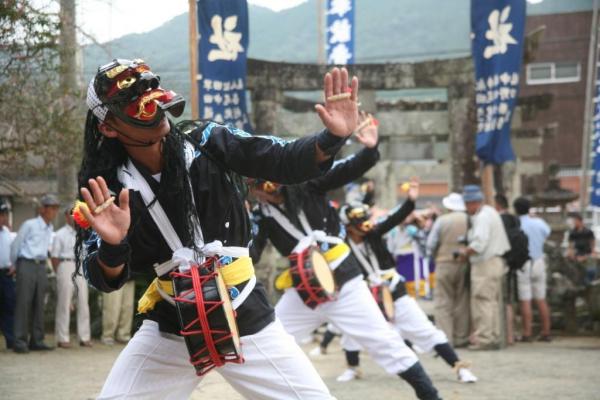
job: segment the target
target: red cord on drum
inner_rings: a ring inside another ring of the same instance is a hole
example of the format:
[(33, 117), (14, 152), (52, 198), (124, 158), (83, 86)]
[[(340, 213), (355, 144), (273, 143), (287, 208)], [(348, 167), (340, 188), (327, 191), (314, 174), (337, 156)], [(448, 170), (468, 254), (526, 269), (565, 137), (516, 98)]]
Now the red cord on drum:
[[(217, 344), (234, 339), (231, 331), (211, 328), (209, 319), (209, 315), (222, 308), (224, 303), (223, 299), (215, 300), (207, 300), (202, 289), (205, 283), (217, 279), (217, 271), (218, 265), (216, 259), (211, 258), (201, 266), (193, 265), (187, 272), (171, 272), (172, 279), (189, 279), (192, 283), (192, 288), (183, 291), (173, 298), (175, 302), (190, 304), (194, 304), (198, 317), (185, 325), (180, 332), (184, 336), (202, 335), (204, 342), (204, 346), (190, 356), (190, 362), (195, 367), (198, 376), (202, 376), (215, 368), (223, 365), (228, 362), (243, 363), (242, 354), (235, 351), (231, 351), (221, 354), (217, 348)], [(199, 330), (193, 327), (199, 325)]]

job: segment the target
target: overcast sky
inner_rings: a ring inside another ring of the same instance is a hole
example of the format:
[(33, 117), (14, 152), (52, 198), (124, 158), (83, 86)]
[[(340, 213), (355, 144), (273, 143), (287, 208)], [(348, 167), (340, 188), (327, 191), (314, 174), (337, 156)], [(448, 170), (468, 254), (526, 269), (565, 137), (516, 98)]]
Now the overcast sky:
[[(95, 37), (100, 43), (131, 33), (139, 33), (151, 30), (178, 15), (188, 11), (188, 0), (78, 0), (77, 5), (77, 16), (78, 24), (89, 34)], [(262, 6), (278, 11), (298, 5), (308, 0), (248, 0), (248, 3)]]

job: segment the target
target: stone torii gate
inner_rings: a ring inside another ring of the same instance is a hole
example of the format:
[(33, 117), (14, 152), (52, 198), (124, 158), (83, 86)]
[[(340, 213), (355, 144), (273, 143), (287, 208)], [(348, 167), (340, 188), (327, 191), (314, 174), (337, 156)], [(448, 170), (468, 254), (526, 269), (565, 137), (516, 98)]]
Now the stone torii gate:
[[(475, 124), (474, 73), (472, 60), (468, 57), (452, 59), (424, 61), (412, 63), (356, 64), (348, 67), (350, 75), (359, 77), (361, 107), (371, 112), (377, 112), (374, 97), (374, 90), (393, 90), (423, 88), (441, 88), (447, 90), (449, 146), (451, 165), (451, 181), (449, 186), (452, 190), (459, 191), (464, 182), (473, 182), (478, 168), (474, 156)], [(332, 67), (323, 65), (285, 63), (248, 59), (247, 86), (252, 94), (253, 123), (257, 133), (274, 132), (276, 115), (284, 100), (284, 91), (318, 91), (322, 89), (322, 77)]]

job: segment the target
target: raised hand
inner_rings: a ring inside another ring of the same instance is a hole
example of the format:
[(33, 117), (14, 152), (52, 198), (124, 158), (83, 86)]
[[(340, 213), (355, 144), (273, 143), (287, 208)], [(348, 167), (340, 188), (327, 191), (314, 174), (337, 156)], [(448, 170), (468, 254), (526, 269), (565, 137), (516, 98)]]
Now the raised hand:
[(344, 68), (340, 69), (334, 67), (331, 72), (326, 74), (324, 78), (324, 87), (325, 105), (317, 104), (315, 108), (320, 118), (327, 129), (334, 135), (340, 137), (347, 137), (353, 133), (358, 124), (358, 108), (357, 104), (358, 86), (358, 79), (353, 76), (350, 87), (348, 87), (348, 71)]
[(361, 110), (358, 120), (359, 124), (355, 135), (358, 142), (368, 148), (372, 148), (376, 146), (378, 141), (378, 127), (376, 122), (372, 115)]
[(113, 203), (100, 212), (96, 213), (94, 211), (111, 198), (106, 182), (101, 176), (96, 179), (91, 179), (88, 181), (90, 189), (85, 188), (81, 188), (80, 192), (89, 209), (81, 208), (82, 212), (93, 228), (104, 241), (110, 244), (116, 245), (122, 242), (126, 235), (130, 225), (129, 194), (128, 189), (123, 189), (119, 195), (119, 207)]
[(409, 199), (413, 201), (416, 201), (419, 195), (419, 179), (416, 177), (412, 177), (410, 182), (409, 185), (408, 194), (407, 194)]

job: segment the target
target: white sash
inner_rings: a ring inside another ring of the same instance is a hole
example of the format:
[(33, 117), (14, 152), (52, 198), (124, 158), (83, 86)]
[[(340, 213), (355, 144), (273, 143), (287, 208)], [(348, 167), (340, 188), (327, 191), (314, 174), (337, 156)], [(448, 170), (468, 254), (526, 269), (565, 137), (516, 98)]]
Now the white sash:
[[(352, 239), (348, 238), (348, 242), (354, 254), (359, 262), (363, 267), (367, 273), (369, 281), (373, 284), (377, 285), (382, 283), (381, 276), (382, 272), (380, 268), (379, 263), (376, 256), (372, 250), (368, 256), (369, 258), (367, 261), (366, 255), (362, 252), (357, 243), (355, 243)], [(366, 250), (367, 242), (363, 242)]]
[[(307, 248), (320, 242), (335, 244), (343, 243), (343, 240), (337, 237), (329, 236), (323, 230), (313, 230), (310, 225), (306, 216), (303, 210), (299, 212), (298, 217), (304, 231), (303, 233), (297, 228), (293, 224), (286, 215), (281, 212), (278, 208), (268, 203), (262, 203), (261, 209), (264, 215), (273, 218), (284, 230), (298, 241), (291, 253), (300, 253)], [(335, 270), (341, 263), (345, 257), (340, 257), (341, 260), (337, 260), (329, 264), (330, 269)]]
[[(172, 259), (160, 265), (155, 265), (156, 275), (161, 276), (178, 266), (183, 271), (189, 268), (191, 263), (195, 262), (202, 263), (205, 257), (215, 256), (248, 257), (249, 253), (247, 248), (243, 247), (225, 246), (219, 241), (204, 243), (203, 237), (199, 221), (196, 216), (195, 230), (196, 244), (200, 254), (196, 254), (194, 250), (183, 246), (164, 210), (155, 196), (147, 181), (141, 174), (129, 158), (125, 169), (120, 167), (118, 173), (119, 179), (125, 188), (132, 189), (139, 191), (146, 206), (150, 204), (149, 211), (155, 223), (159, 229), (163, 237), (173, 252)], [(234, 309), (238, 308), (249, 295), (256, 284), (256, 277), (253, 276), (236, 298), (231, 301)], [(189, 168), (188, 155), (190, 153), (186, 151), (186, 167)]]

